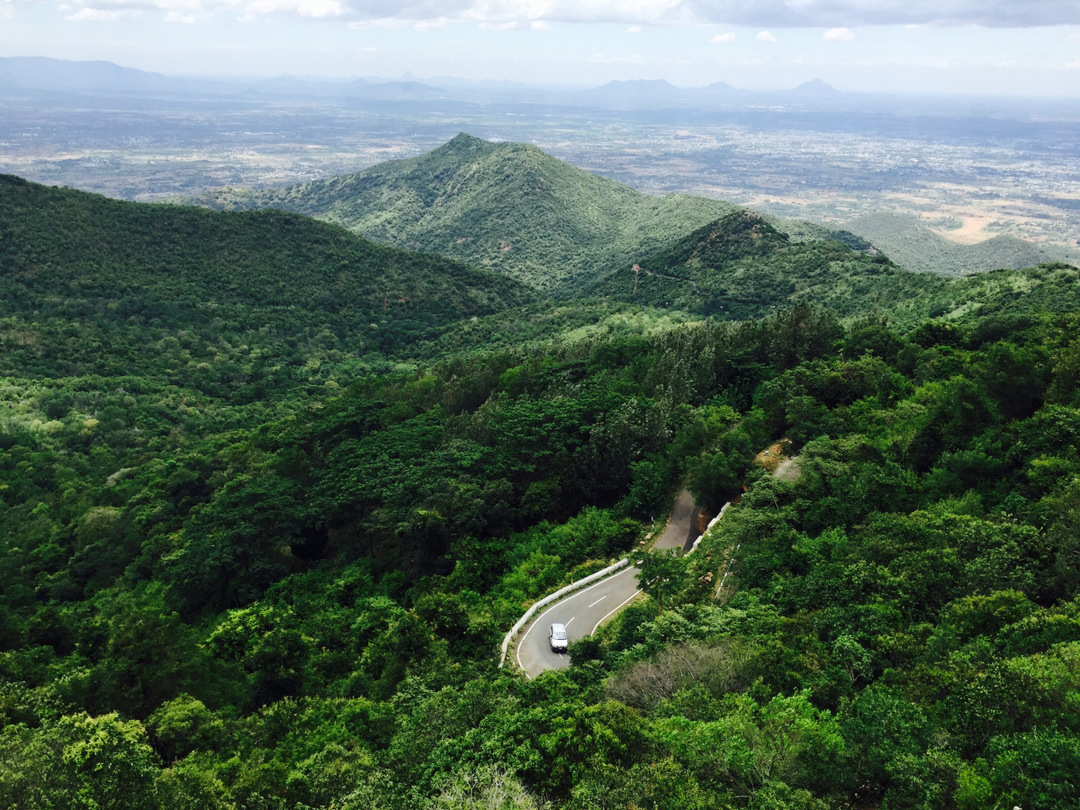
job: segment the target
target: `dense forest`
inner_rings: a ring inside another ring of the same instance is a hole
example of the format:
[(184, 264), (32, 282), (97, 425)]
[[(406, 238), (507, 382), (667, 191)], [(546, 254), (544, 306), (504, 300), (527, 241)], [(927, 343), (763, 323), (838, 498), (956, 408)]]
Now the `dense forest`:
[[(1080, 272), (1063, 264), (931, 284), (854, 310), (763, 283), (756, 307), (732, 317), (653, 300), (543, 301), (523, 286), (443, 259), (376, 246), (334, 226), (279, 212), (227, 213), (124, 204), (4, 178), (0, 188), (0, 756), (0, 806), (167, 808), (863, 808), (1073, 808), (1080, 788)], [(501, 637), (536, 599), (633, 551), (660, 524), (683, 481), (707, 508), (735, 501), (691, 555), (646, 560), (645, 595), (570, 649), (572, 666), (531, 680), (498, 663)], [(846, 285), (872, 271), (908, 285), (888, 260), (828, 240), (799, 247), (758, 220), (720, 220), (661, 255), (700, 287), (737, 264), (748, 276), (755, 257), (776, 259), (767, 273), (817, 272), (815, 285)], [(773, 443), (794, 459), (796, 475), (779, 479), (755, 461)]]

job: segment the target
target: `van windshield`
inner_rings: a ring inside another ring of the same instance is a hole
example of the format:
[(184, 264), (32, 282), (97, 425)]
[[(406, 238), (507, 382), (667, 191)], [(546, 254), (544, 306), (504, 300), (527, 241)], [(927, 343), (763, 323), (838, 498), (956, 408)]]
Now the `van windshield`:
[(553, 638), (557, 640), (567, 640), (566, 632), (564, 629), (554, 628), (552, 634)]

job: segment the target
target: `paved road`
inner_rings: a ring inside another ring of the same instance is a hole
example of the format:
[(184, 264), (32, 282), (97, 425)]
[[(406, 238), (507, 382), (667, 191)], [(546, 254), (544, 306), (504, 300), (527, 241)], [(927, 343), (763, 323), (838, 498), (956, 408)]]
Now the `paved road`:
[[(525, 628), (515, 645), (514, 654), (516, 663), (532, 679), (546, 670), (564, 668), (570, 665), (570, 655), (551, 651), (548, 640), (548, 629), (553, 622), (560, 622), (566, 625), (568, 640), (573, 642), (593, 633), (602, 621), (617, 611), (638, 593), (636, 568), (629, 566), (618, 573), (572, 594), (548, 607)], [(699, 511), (688, 491), (682, 490), (676, 499), (668, 525), (656, 543), (655, 548), (689, 548), (697, 537), (697, 520)]]
[(660, 549), (671, 548), (681, 548), (685, 551), (689, 550), (699, 535), (698, 526), (698, 518), (701, 511), (695, 504), (692, 496), (687, 489), (682, 489), (679, 493), (673, 506), (667, 527), (656, 542), (654, 548)]
[(555, 653), (549, 648), (548, 629), (553, 622), (560, 622), (566, 625), (568, 640), (572, 642), (592, 633), (603, 620), (623, 606), (638, 593), (636, 568), (629, 566), (616, 574), (572, 594), (548, 607), (525, 628), (515, 647), (515, 659), (519, 667), (531, 678), (546, 670), (568, 667), (571, 659), (567, 653)]

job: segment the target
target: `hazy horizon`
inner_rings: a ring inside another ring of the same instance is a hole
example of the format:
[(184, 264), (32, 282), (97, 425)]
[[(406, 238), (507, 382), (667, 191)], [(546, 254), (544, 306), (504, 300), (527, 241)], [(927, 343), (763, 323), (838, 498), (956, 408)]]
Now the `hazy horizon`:
[(0, 55), (104, 61), (170, 76), (270, 77), (288, 75), (328, 78), (413, 76), (512, 81), (543, 85), (598, 86), (613, 80), (665, 80), (684, 89), (721, 81), (751, 90), (789, 88), (816, 77), (846, 92), (1080, 97), (1080, 5), (1060, 0), (1024, 4), (959, 0), (947, 4), (890, 0), (869, 4), (863, 0), (782, 2), (664, 0), (572, 2), (560, 0), (460, 0), (437, 7), (412, 0), (392, 0), (374, 5), (353, 0), (78, 0), (53, 5), (22, 0), (0, 0)]

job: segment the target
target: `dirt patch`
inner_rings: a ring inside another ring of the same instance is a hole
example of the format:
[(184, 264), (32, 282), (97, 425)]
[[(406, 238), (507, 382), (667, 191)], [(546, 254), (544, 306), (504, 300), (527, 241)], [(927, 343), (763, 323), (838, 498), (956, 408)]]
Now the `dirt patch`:
[(753, 464), (770, 472), (776, 478), (787, 481), (793, 481), (799, 475), (799, 458), (788, 456), (791, 448), (790, 441), (786, 439), (782, 439), (760, 452), (755, 458)]
[(972, 245), (978, 244), (992, 237), (993, 233), (988, 233), (986, 229), (994, 220), (987, 216), (979, 217), (973, 216), (961, 217), (962, 225), (957, 229), (944, 229), (932, 228), (934, 232), (943, 237), (959, 244)]
[(774, 473), (784, 460), (788, 458), (785, 451), (790, 447), (789, 441), (785, 439), (771, 445), (767, 448), (758, 453), (753, 462), (757, 466)]

